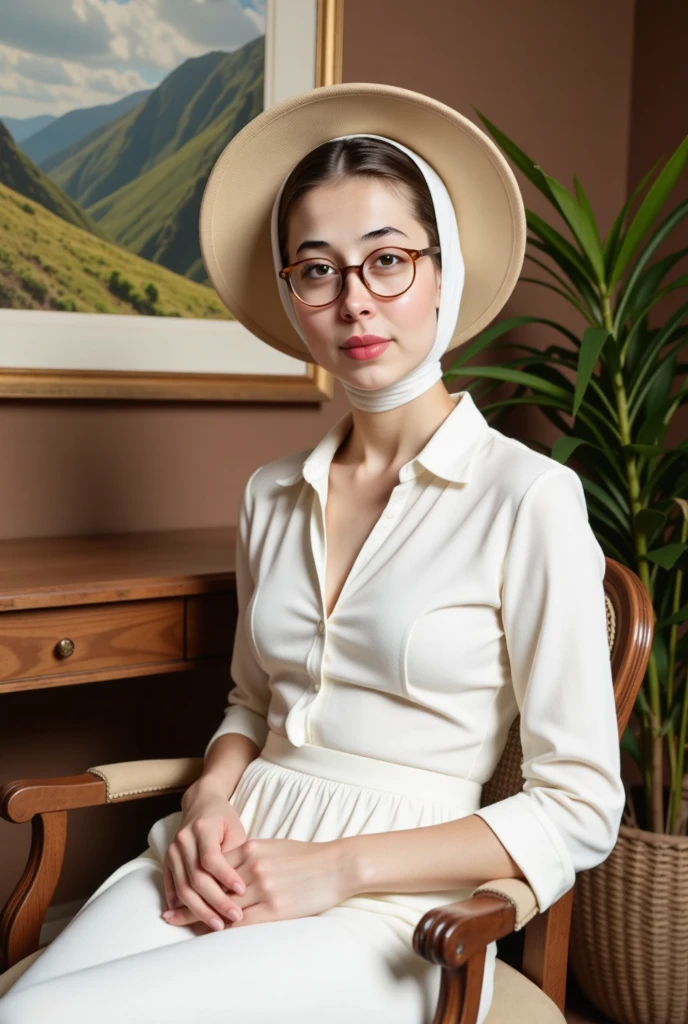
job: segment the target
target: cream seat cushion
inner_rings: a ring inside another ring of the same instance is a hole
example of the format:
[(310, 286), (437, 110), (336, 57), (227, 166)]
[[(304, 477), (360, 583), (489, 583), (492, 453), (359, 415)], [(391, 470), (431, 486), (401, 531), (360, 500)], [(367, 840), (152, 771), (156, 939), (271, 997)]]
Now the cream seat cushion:
[(492, 1003), (484, 1024), (566, 1024), (566, 1018), (547, 995), (523, 974), (497, 957), (495, 964), (494, 993)]
[(19, 961), (2, 974), (0, 974), (0, 998), (4, 995), (18, 978), (34, 961), (42, 952), (44, 948), (39, 948), (38, 950)]

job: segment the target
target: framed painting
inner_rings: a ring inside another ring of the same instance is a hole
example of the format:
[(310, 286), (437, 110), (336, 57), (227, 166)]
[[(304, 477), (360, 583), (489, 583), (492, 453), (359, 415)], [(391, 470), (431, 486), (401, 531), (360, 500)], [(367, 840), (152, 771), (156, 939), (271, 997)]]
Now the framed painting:
[(86, 0), (58, 5), (51, 0), (26, 0), (9, 6), (0, 21), (0, 397), (317, 402), (333, 395), (331, 376), (321, 368), (277, 352), (236, 322), (218, 299), (205, 273), (198, 241), (198, 212), (205, 183), (215, 160), (232, 136), (264, 109), (302, 91), (341, 81), (343, 0), (110, 0)]

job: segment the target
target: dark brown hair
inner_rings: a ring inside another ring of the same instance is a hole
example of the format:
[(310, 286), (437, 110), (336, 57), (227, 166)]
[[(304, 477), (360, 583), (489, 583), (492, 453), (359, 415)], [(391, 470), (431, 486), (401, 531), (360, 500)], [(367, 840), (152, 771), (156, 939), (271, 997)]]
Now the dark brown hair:
[[(430, 245), (439, 245), (438, 232), (430, 190), (419, 167), (405, 152), (382, 140), (367, 138), (351, 138), (326, 142), (310, 152), (295, 166), (285, 184), (278, 212), (278, 237), (282, 266), (289, 264), (287, 248), (288, 220), (290, 212), (298, 201), (314, 187), (335, 182), (349, 176), (357, 175), (381, 179), (409, 200), (415, 217), (427, 231)], [(441, 269), (441, 253), (430, 257)]]

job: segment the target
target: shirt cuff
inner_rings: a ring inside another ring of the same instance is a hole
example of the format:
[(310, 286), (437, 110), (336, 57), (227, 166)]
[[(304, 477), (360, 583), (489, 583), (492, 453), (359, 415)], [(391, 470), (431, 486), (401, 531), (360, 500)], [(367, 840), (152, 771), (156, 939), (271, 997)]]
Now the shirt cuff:
[(221, 735), (232, 733), (237, 733), (249, 737), (262, 750), (265, 744), (269, 730), (269, 725), (264, 717), (248, 708), (237, 705), (232, 705), (226, 711), (222, 723), (213, 735), (205, 748), (204, 757), (206, 756), (213, 742)]
[(575, 871), (570, 854), (559, 832), (539, 806), (534, 803), (523, 791), (510, 797), (479, 809), (473, 813), (482, 818), (496, 835), (523, 873), (537, 900), (539, 912), (546, 910), (575, 884)]

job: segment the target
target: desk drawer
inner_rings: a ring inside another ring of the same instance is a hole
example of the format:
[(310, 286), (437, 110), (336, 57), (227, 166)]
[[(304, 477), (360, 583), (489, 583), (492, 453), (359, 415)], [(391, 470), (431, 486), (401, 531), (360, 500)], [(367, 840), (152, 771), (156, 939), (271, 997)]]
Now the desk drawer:
[(22, 679), (67, 676), (82, 672), (143, 667), (156, 663), (184, 660), (184, 598), (166, 599), (133, 601), (85, 606), (10, 612), (0, 614), (0, 685)]

